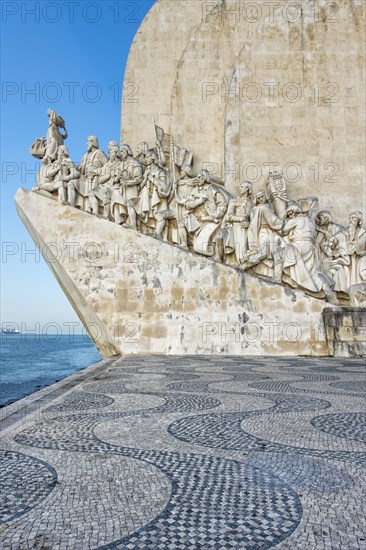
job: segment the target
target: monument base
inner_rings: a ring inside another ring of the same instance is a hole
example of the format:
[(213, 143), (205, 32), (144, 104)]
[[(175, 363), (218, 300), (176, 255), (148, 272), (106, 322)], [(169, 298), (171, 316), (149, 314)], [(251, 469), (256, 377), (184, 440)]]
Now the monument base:
[(324, 309), (323, 315), (327, 338), (329, 346), (329, 354), (337, 357), (359, 357), (366, 356), (366, 308), (360, 307), (328, 307)]
[(159, 240), (31, 192), (19, 189), (15, 197), (16, 207), (22, 220), (81, 320), (104, 358), (119, 354), (159, 354), (182, 355), (206, 354), (295, 356), (300, 355), (329, 355), (322, 314), (326, 302), (279, 284), (249, 275), (240, 270)]

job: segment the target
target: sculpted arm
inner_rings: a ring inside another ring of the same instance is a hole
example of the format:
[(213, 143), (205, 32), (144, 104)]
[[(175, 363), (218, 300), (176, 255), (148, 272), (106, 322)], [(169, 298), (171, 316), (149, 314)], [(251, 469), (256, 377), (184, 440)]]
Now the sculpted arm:
[(228, 203), (225, 197), (219, 192), (217, 192), (216, 195), (216, 203), (217, 207), (216, 212), (216, 218), (219, 219), (223, 218), (228, 208)]
[(70, 178), (66, 181), (70, 181), (76, 179), (77, 179), (80, 177), (80, 173), (75, 166), (73, 162), (70, 166), (70, 175), (67, 177)]
[(70, 174), (62, 176), (61, 180), (67, 183), (71, 181), (80, 177), (80, 173), (77, 169), (74, 164), (70, 159), (69, 161), (64, 164), (68, 169)]
[(357, 241), (356, 242), (355, 250), (357, 255), (360, 256), (365, 256), (366, 254), (366, 229), (359, 237)]
[(104, 166), (99, 177), (98, 182), (99, 185), (103, 185), (104, 184), (111, 179), (112, 175)]
[(226, 217), (228, 223), (239, 220), (236, 220), (237, 216), (235, 216), (235, 201), (230, 201), (228, 206), (227, 215), (227, 219)]
[(99, 151), (99, 153), (97, 157), (97, 168), (96, 172), (99, 176), (101, 174), (103, 167), (108, 161), (108, 159), (105, 154), (101, 151)]
[(57, 163), (52, 166), (51, 165), (47, 171), (48, 172), (47, 176), (52, 178), (53, 177), (60, 171), (61, 167), (61, 165)]
[(185, 206), (187, 210), (193, 210), (197, 208), (198, 206), (202, 205), (206, 201), (207, 197), (202, 197), (196, 198), (195, 195), (191, 194), (191, 195), (185, 203)]
[(264, 212), (264, 216), (270, 228), (276, 231), (279, 231), (283, 230), (284, 223), (282, 219), (281, 219), (268, 208)]
[(135, 186), (141, 184), (143, 181), (142, 165), (136, 163), (131, 171), (131, 179), (127, 180), (124, 184), (124, 185), (129, 186)]
[(295, 219), (291, 219), (286, 222), (285, 223), (282, 229), (281, 233), (284, 235), (288, 235), (296, 226), (296, 221)]
[(158, 177), (155, 183), (156, 186), (159, 194), (162, 198), (168, 198), (171, 192), (172, 183), (167, 173), (163, 170), (159, 171)]

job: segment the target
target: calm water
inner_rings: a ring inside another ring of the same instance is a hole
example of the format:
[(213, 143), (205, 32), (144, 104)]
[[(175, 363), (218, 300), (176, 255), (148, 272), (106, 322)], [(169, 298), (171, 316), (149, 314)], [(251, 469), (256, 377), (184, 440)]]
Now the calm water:
[(81, 370), (100, 360), (101, 358), (93, 343), (87, 336), (64, 335), (36, 335), (32, 334), (22, 335), (12, 335), (0, 334), (0, 343), (1, 362), (0, 369), (0, 406), (7, 405), (34, 392)]

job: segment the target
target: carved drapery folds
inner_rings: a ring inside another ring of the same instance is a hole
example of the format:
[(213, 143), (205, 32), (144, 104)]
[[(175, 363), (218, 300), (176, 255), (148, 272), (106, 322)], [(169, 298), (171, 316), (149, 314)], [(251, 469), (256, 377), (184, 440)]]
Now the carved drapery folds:
[(78, 166), (70, 159), (64, 140), (67, 136), (64, 120), (55, 111), (49, 111), (49, 127), (46, 138), (37, 139), (31, 148), (31, 154), (40, 159), (42, 164), (33, 191), (119, 224), (235, 267), (295, 288), (299, 288), (316, 297), (323, 298), (334, 304), (364, 305), (366, 298), (366, 230), (363, 226), (363, 214), (359, 211), (350, 212), (348, 228), (333, 221), (329, 210), (319, 210), (318, 197), (289, 198), (287, 186), (282, 174), (270, 173), (264, 190), (258, 191), (254, 196), (251, 182), (246, 181), (241, 184), (239, 197), (235, 197), (226, 191), (224, 182), (213, 176), (206, 170), (194, 173), (193, 152), (176, 145), (172, 136), (154, 124), (156, 139), (154, 148), (146, 142), (139, 143), (135, 156), (129, 145), (110, 141), (108, 145), (109, 158), (100, 150), (97, 136), (90, 136), (87, 141), (87, 151)]

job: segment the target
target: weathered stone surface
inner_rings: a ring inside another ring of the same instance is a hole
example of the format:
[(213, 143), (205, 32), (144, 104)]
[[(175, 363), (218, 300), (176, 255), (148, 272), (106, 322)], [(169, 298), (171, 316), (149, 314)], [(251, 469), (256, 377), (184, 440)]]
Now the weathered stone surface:
[(197, 169), (208, 162), (210, 171), (216, 170), (225, 176), (227, 189), (237, 194), (240, 181), (247, 178), (262, 188), (270, 165), (283, 169), (290, 184), (290, 200), (306, 194), (320, 196), (320, 208), (327, 208), (339, 222), (346, 223), (348, 213), (354, 209), (356, 197), (360, 204), (365, 200), (365, 117), (364, 106), (365, 84), (365, 4), (364, 0), (345, 0), (309, 2), (290, 2), (286, 0), (246, 2), (238, 0), (157, 0), (145, 19), (133, 42), (125, 75), (123, 114), (122, 140), (135, 146), (146, 137), (152, 145), (155, 139), (152, 116), (168, 131), (174, 135), (178, 144), (194, 149)]
[(117, 353), (211, 354), (262, 355), (327, 355), (328, 351), (322, 318), (324, 302), (276, 284), (248, 275), (241, 271), (171, 245), (39, 195), (20, 189), (15, 198), (18, 213), (34, 240), (39, 245), (46, 260), (72, 305), (87, 328), (102, 355), (108, 357)]
[(323, 315), (327, 338), (329, 345), (329, 350), (330, 354), (339, 357), (353, 357), (366, 356), (366, 308), (356, 307), (358, 308), (348, 307), (328, 307), (323, 310)]

